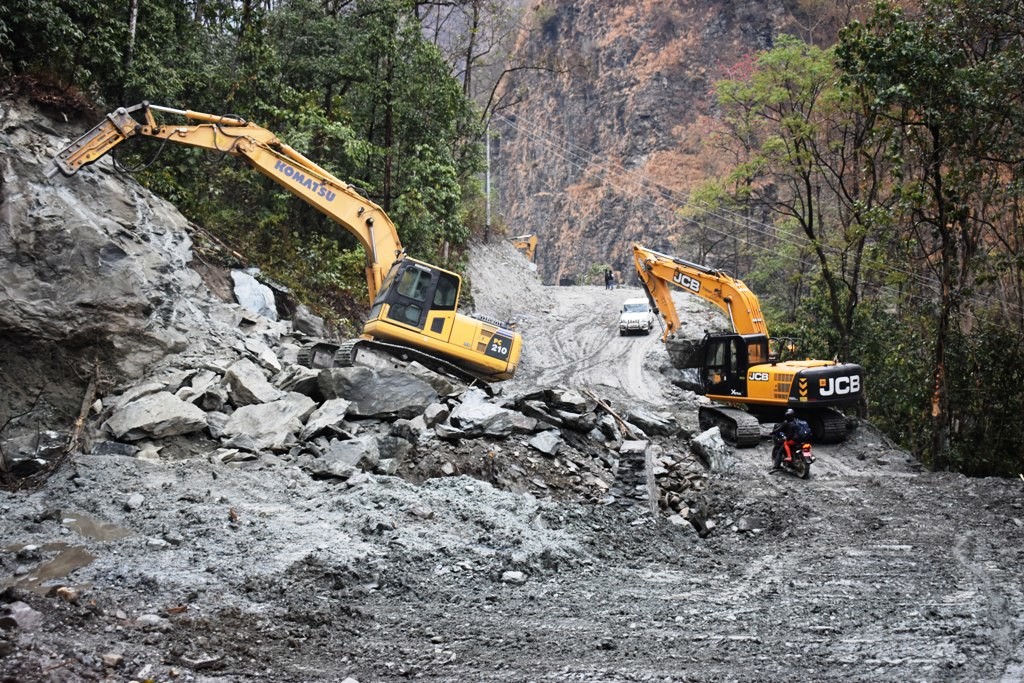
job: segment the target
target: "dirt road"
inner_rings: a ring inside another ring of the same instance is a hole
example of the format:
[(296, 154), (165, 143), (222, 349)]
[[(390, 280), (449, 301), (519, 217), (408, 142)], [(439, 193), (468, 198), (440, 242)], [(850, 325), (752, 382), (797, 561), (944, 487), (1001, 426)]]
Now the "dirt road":
[[(637, 400), (654, 405), (668, 405), (674, 392), (659, 369), (669, 362), (661, 340), (661, 320), (656, 320), (652, 334), (619, 336), (617, 327), (620, 307), (625, 299), (645, 296), (639, 286), (629, 284), (610, 290), (599, 284), (567, 287), (543, 287), (521, 255), (502, 244), (475, 245), (476, 256), (470, 269), (478, 310), (512, 320), (524, 337), (524, 351), (521, 369), (506, 388), (513, 391), (532, 386), (592, 387), (627, 402)], [(683, 322), (683, 334), (700, 337), (707, 326), (717, 324), (721, 314), (702, 300), (681, 293), (674, 297)]]

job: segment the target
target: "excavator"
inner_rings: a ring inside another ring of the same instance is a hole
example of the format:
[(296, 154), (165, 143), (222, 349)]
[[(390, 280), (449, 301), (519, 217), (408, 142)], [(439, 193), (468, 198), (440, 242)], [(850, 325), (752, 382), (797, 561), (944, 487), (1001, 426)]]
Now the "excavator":
[[(840, 408), (857, 405), (863, 398), (863, 373), (860, 365), (833, 360), (782, 359), (792, 343), (770, 339), (758, 299), (744, 283), (722, 271), (686, 261), (633, 244), (634, 265), (650, 302), (664, 322), (662, 339), (669, 346), (674, 366), (697, 371), (692, 389), (712, 400), (713, 404), (700, 407), (699, 420), (702, 430), (718, 425), (726, 442), (741, 447), (754, 446), (760, 441), (760, 421), (776, 422), (789, 407), (810, 425), (816, 442), (837, 444), (846, 438), (846, 419)], [(673, 288), (706, 299), (726, 313), (733, 333), (707, 334), (701, 340), (685, 340), (679, 337), (681, 323), (671, 295)]]
[[(514, 377), (522, 350), (522, 337), (502, 322), (483, 316), (458, 313), (462, 282), (460, 275), (406, 256), (395, 226), (382, 208), (279, 139), (267, 129), (236, 116), (216, 115), (159, 106), (145, 102), (109, 113), (103, 121), (58, 153), (47, 177), (60, 172), (69, 177), (131, 138), (146, 138), (219, 152), (237, 157), (344, 228), (358, 240), (366, 255), (365, 275), (372, 305), (359, 338), (337, 345), (325, 342), (307, 346), (299, 360), (311, 367), (349, 366), (364, 352), (373, 357), (379, 350), (405, 360), (413, 360), (466, 381), (496, 382)], [(185, 124), (168, 125), (157, 123), (156, 114), (184, 118)]]
[(536, 235), (532, 234), (518, 236), (509, 238), (510, 242), (525, 255), (528, 260), (532, 263), (534, 259), (538, 240)]

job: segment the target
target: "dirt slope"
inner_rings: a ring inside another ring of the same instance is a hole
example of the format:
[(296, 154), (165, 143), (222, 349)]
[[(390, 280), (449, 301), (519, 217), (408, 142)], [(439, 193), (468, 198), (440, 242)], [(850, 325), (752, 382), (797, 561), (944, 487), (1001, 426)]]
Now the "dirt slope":
[[(77, 456), (37, 492), (0, 493), (0, 576), (5, 577), (4, 604), (20, 606), (0, 621), (0, 676), (9, 681), (374, 681), (1020, 681), (1024, 675), (1024, 509), (1024, 483), (918, 472), (912, 461), (862, 424), (845, 444), (820, 448), (811, 480), (767, 475), (768, 445), (737, 452), (734, 468), (712, 475), (702, 511), (714, 525), (707, 537), (631, 509), (560, 504), (457, 475), (414, 485), (394, 477), (363, 475), (343, 485), (312, 479), (296, 468), (261, 462), (243, 468), (163, 457)], [(664, 381), (657, 369), (665, 360), (656, 336), (620, 338), (614, 327), (615, 309), (629, 291), (541, 287), (523, 263), (496, 244), (476, 248), (472, 273), (478, 311), (516, 319), (528, 346), (521, 373), (504, 391), (551, 383), (604, 387), (617, 403), (675, 410), (684, 420), (690, 399)], [(70, 591), (59, 594), (32, 588), (45, 579), (63, 576)], [(685, 316), (697, 327), (710, 312), (698, 306)]]

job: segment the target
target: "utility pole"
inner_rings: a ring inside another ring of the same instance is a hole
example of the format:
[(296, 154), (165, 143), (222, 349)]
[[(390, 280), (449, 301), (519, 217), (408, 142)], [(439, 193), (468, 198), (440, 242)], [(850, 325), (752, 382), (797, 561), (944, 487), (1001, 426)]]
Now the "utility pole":
[(486, 244), (489, 240), (491, 226), (491, 184), (490, 179), (491, 157), (491, 145), (489, 133), (489, 122), (485, 127), (486, 160), (485, 183), (485, 220), (484, 241)]

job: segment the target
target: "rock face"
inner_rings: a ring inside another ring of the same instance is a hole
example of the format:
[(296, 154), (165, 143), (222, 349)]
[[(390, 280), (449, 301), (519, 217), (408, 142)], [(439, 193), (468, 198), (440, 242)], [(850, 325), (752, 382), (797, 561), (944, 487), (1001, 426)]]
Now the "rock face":
[(701, 143), (707, 132), (706, 118), (713, 113), (709, 87), (744, 56), (771, 46), (779, 32), (799, 33), (799, 26), (784, 0), (699, 1), (687, 3), (621, 0), (587, 0), (571, 3), (546, 3), (534, 12), (513, 59), (518, 64), (558, 64), (561, 69), (516, 70), (506, 82), (507, 93), (525, 93), (494, 122), (492, 129), (498, 134), (493, 161), (500, 208), (513, 234), (531, 232), (539, 236), (536, 259), (545, 284), (579, 279), (592, 265), (610, 263), (619, 273), (618, 282), (634, 283), (630, 247), (635, 240), (658, 250), (670, 250), (669, 236), (685, 227), (677, 213), (692, 185), (715, 172), (715, 161), (702, 156)]
[[(119, 383), (139, 379), (173, 357), (210, 360), (230, 347), (240, 321), (252, 315), (236, 304), (227, 304), (213, 296), (190, 265), (192, 253), (187, 221), (172, 205), (155, 197), (105, 160), (71, 178), (45, 176), (54, 154), (83, 129), (83, 123), (55, 124), (27, 103), (3, 99), (0, 103), (0, 370), (0, 413), (6, 421), (4, 437), (73, 422), (90, 392), (103, 394)], [(260, 327), (274, 337), (279, 331)]]
[(155, 198), (137, 184), (112, 174), (108, 163), (69, 179), (44, 177), (50, 158), (67, 140), (45, 126), (33, 110), (7, 101), (0, 105), (0, 153), (3, 181), (0, 191), (0, 279), (0, 330), (43, 342), (81, 346), (89, 344), (118, 346), (124, 373), (138, 375), (145, 361), (186, 348), (190, 321), (196, 321), (193, 309), (209, 299), (197, 274), (186, 267), (192, 256), (186, 221), (170, 204)]

